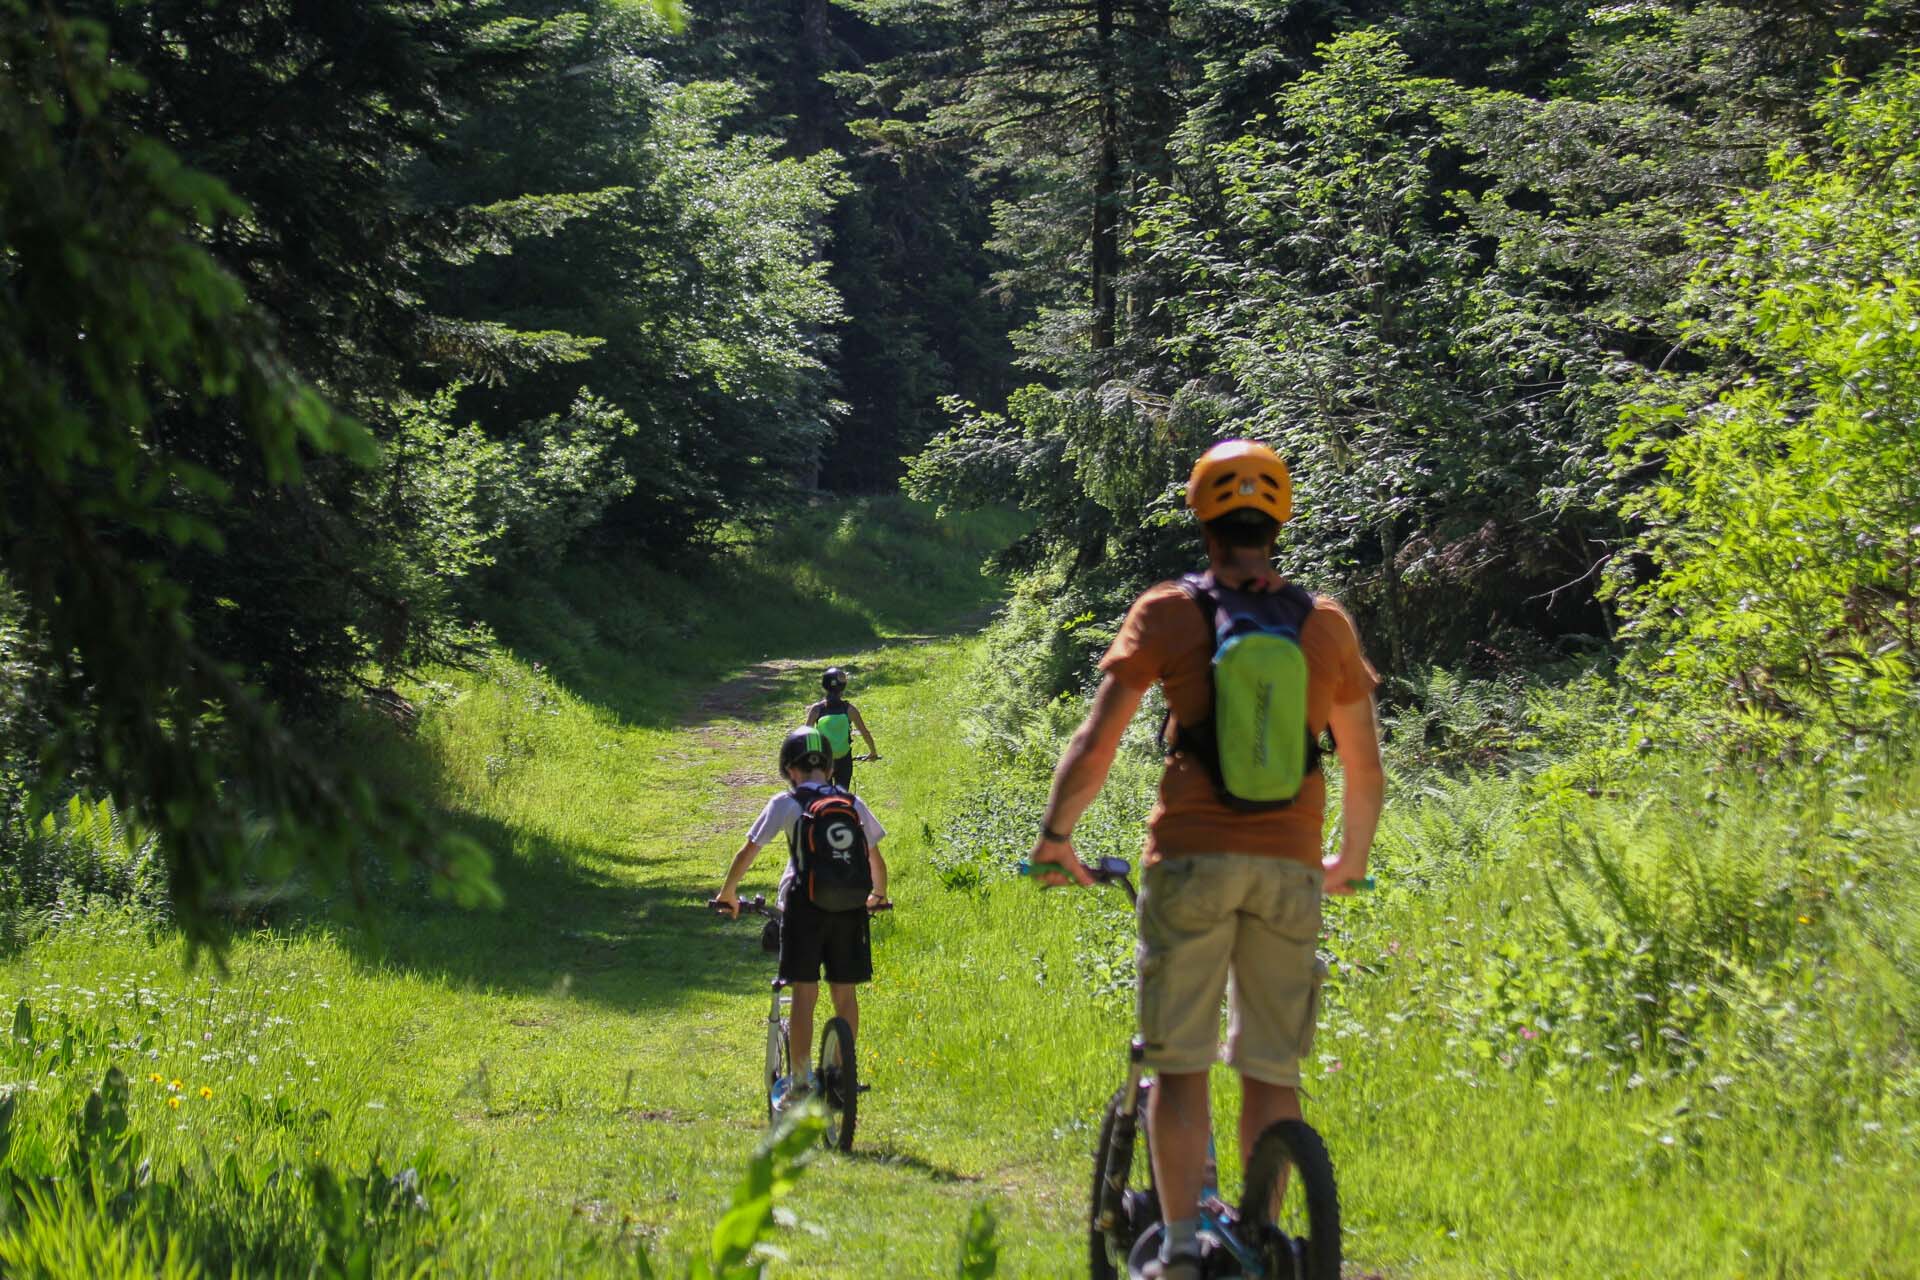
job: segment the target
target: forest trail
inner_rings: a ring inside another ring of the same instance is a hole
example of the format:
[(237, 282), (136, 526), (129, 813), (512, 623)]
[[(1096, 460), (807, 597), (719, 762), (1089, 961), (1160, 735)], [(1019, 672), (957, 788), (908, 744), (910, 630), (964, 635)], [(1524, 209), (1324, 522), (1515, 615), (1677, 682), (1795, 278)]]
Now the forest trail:
[[(860, 648), (761, 659), (695, 693), (678, 723), (700, 750), (684, 764), (686, 784), (708, 799), (699, 824), (714, 831), (698, 861), (678, 856), (634, 860), (626, 870), (637, 892), (691, 883), (699, 888), (685, 910), (656, 915), (649, 924), (673, 936), (672, 949), (687, 955), (721, 951), (728, 980), (715, 983), (712, 998), (686, 1002), (647, 1029), (641, 1079), (687, 1071), (686, 1045), (699, 1044), (707, 1058), (700, 1071), (728, 1082), (694, 1109), (644, 1107), (627, 1111), (647, 1141), (671, 1143), (688, 1130), (759, 1131), (763, 1108), (758, 1076), (770, 959), (757, 949), (758, 928), (716, 920), (696, 908), (718, 885), (751, 817), (777, 786), (772, 762), (781, 736), (818, 696), (818, 673), (830, 664), (846, 667), (888, 762), (860, 768), (855, 784), (891, 832), (885, 845), (901, 910), (874, 925), (876, 982), (863, 990), (862, 1074), (869, 1082), (853, 1155), (817, 1161), (791, 1202), (801, 1226), (781, 1234), (779, 1275), (929, 1274), (951, 1268), (951, 1249), (973, 1203), (987, 1198), (1020, 1229), (1009, 1258), (1029, 1257), (1002, 1274), (1056, 1274), (1076, 1268), (1077, 1178), (1063, 1179), (1030, 1152), (1051, 1144), (1021, 1140), (1029, 1155), (996, 1150), (987, 1158), (953, 1142), (946, 1101), (968, 1090), (931, 1056), (915, 1068), (888, 1033), (904, 1011), (894, 1004), (900, 990), (930, 987), (924, 978), (903, 973), (904, 951), (929, 949), (927, 933), (938, 931), (944, 891), (924, 874), (924, 815), (910, 794), (927, 781), (921, 762), (940, 758), (939, 746), (924, 739), (925, 729), (952, 723), (939, 676), (957, 667), (968, 644), (995, 612), (992, 604), (958, 615), (947, 626), (889, 637)], [(762, 852), (742, 892), (771, 892), (784, 853), (777, 845)], [(749, 1149), (736, 1139), (735, 1165)]]

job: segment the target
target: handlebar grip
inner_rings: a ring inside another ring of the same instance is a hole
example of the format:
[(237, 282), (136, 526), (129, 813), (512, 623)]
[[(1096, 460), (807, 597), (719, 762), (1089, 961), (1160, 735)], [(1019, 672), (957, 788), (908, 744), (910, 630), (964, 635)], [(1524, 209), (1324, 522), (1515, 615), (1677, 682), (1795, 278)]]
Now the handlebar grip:
[[(1115, 857), (1101, 857), (1096, 864), (1080, 863), (1081, 867), (1097, 882), (1110, 882), (1128, 877), (1133, 868), (1127, 860)], [(1023, 860), (1016, 864), (1016, 874), (1031, 877), (1049, 873), (1068, 874), (1067, 869), (1058, 864), (1048, 863), (1036, 864)]]
[(1356, 880), (1350, 880), (1347, 884), (1357, 892), (1371, 891), (1377, 886), (1374, 876), (1369, 875)]
[(881, 912), (892, 911), (895, 905), (891, 899), (886, 899), (879, 903), (871, 905), (867, 908), (870, 914), (876, 914)]

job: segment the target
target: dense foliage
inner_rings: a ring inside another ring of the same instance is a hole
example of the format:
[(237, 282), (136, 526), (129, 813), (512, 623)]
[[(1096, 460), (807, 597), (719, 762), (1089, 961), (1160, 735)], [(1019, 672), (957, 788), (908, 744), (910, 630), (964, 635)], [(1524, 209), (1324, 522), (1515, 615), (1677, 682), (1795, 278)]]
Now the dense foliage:
[(1355, 609), (1378, 657), (1399, 677), (1437, 660), (1505, 666), (1631, 650), (1658, 679), (1649, 689), (1770, 721), (1770, 739), (1881, 727), (1914, 705), (1911, 433), (1892, 405), (1904, 398), (1904, 284), (1915, 265), (1905, 204), (1914, 80), (1896, 55), (1920, 33), (1911, 5), (1544, 5), (1084, 3), (927, 6), (957, 31), (946, 61), (901, 62), (938, 142), (960, 139), (1011, 188), (995, 212), (1003, 281), (1030, 296), (1036, 317), (1015, 337), (1035, 380), (1003, 405), (966, 406), (910, 467), (913, 491), (958, 506), (1016, 498), (1042, 521), (1013, 563), (1033, 575), (1009, 630), (1026, 687), (1072, 688), (1133, 591), (1193, 560), (1177, 490), (1189, 458), (1210, 439), (1244, 433), (1272, 441), (1295, 466), (1300, 512), (1282, 547), (1286, 564)]
[(733, 127), (749, 99), (738, 85), (676, 81), (661, 63), (679, 7), (633, 3), (309, 6), (175, 2), (42, 6), (11, 0), (0, 8), (0, 308), (0, 435), (0, 811), (5, 847), (26, 857), (40, 806), (79, 786), (103, 789), (161, 835), (176, 909), (200, 937), (216, 913), (244, 908), (256, 884), (305, 865), (358, 882), (372, 832), (382, 852), (410, 852), (468, 901), (489, 892), (478, 850), (432, 836), (418, 814), (328, 761), (340, 710), (362, 700), (405, 717), (394, 675), (470, 651), (472, 593), (505, 571), (549, 566), (588, 536), (666, 555), (711, 538), (728, 521), (763, 518), (809, 478), (833, 430), (829, 354), (840, 309), (819, 254), (826, 212), (844, 188), (832, 153), (785, 159), (779, 138)]

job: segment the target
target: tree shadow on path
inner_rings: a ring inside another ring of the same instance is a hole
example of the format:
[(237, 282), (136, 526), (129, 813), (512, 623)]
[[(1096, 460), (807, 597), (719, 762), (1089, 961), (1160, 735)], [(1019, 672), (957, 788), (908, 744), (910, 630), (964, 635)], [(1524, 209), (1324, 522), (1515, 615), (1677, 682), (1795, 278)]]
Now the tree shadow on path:
[(603, 871), (604, 853), (538, 834), (515, 830), (492, 818), (464, 815), (449, 824), (479, 841), (495, 855), (494, 876), (507, 901), (500, 911), (474, 911), (429, 897), (419, 885), (399, 886), (363, 925), (337, 926), (337, 935), (360, 962), (370, 967), (394, 968), (447, 978), (469, 990), (534, 997), (560, 994), (626, 1013), (669, 1008), (717, 993), (740, 994), (771, 971), (771, 961), (758, 948), (758, 932), (714, 916), (704, 905), (713, 888), (708, 880), (637, 881)]

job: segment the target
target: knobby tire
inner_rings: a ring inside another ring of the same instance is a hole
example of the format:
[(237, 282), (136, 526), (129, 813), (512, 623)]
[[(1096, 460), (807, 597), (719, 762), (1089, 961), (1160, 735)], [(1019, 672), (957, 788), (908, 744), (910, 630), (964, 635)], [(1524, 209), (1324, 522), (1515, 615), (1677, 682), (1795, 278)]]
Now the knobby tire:
[(826, 1023), (821, 1042), (818, 1073), (822, 1093), (829, 1112), (829, 1126), (824, 1139), (829, 1147), (845, 1152), (852, 1151), (857, 1114), (858, 1081), (853, 1034), (848, 1022), (835, 1016)]
[[(1247, 1241), (1256, 1242), (1266, 1255), (1266, 1275), (1277, 1280), (1340, 1280), (1342, 1257), (1340, 1210), (1332, 1163), (1320, 1135), (1302, 1120), (1282, 1120), (1268, 1127), (1257, 1140), (1248, 1164), (1238, 1221)], [(1284, 1170), (1299, 1187), (1306, 1205), (1307, 1229), (1303, 1251), (1296, 1254), (1282, 1227), (1274, 1222), (1273, 1190)]]

